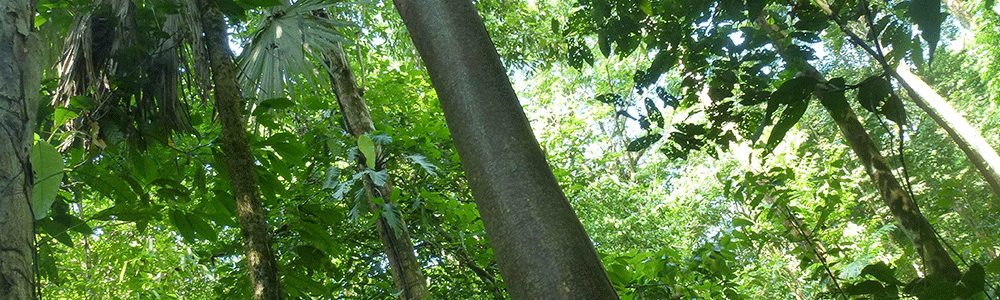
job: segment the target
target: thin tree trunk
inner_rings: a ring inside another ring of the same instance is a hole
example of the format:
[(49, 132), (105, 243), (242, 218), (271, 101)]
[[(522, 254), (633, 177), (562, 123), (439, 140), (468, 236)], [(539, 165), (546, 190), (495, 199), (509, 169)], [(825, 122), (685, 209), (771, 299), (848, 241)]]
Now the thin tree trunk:
[(35, 270), (34, 266), (36, 250), (35, 246), (34, 217), (31, 207), (34, 177), (29, 155), (32, 147), (41, 71), (36, 58), (37, 36), (32, 34), (34, 21), (35, 1), (0, 1), (0, 299), (22, 300), (36, 299)]
[(769, 24), (763, 15), (757, 21), (761, 28), (771, 35), (775, 46), (783, 58), (792, 66), (799, 68), (804, 74), (817, 80), (823, 88), (817, 87), (813, 92), (841, 130), (843, 136), (861, 162), (882, 198), (884, 203), (910, 238), (921, 257), (928, 274), (939, 274), (952, 283), (958, 282), (961, 277), (961, 272), (950, 256), (941, 245), (928, 221), (924, 218), (917, 205), (912, 200), (893, 175), (889, 166), (847, 102), (843, 91), (838, 92), (828, 86), (823, 75), (807, 62), (799, 58), (787, 55), (786, 50), (780, 45), (785, 45), (786, 35), (780, 31), (776, 25)]
[(492, 247), (511, 298), (516, 299), (618, 299), (591, 241), (549, 167), (514, 91), (498, 54), (474, 5), (468, 0), (393, 0), (394, 5), (401, 16), (427, 68), (439, 98)]
[(915, 103), (930, 116), (944, 129), (958, 146), (967, 156), (991, 188), (996, 198), (1000, 201), (1000, 157), (997, 153), (980, 134), (978, 130), (972, 127), (954, 108), (923, 81), (911, 72), (904, 64), (900, 64), (896, 70), (901, 83)]
[[(882, 56), (863, 43), (861, 39), (845, 25), (839, 19), (823, 1), (817, 1), (820, 6), (839, 26), (842, 31), (854, 42), (876, 60), (880, 63), (886, 73), (897, 79), (912, 100), (940, 126), (946, 131), (951, 138), (963, 151), (980, 173), (993, 191), (995, 196), (1000, 200), (1000, 157), (992, 147), (978, 134), (978, 130), (973, 130), (966, 120), (962, 117), (942, 98), (938, 95), (921, 79), (913, 75), (902, 63), (895, 71)], [(947, 5), (962, 7), (951, 0)]]
[(233, 56), (229, 49), (226, 30), (226, 22), (215, 1), (203, 0), (198, 4), (202, 11), (202, 23), (205, 33), (204, 37), (210, 60), (212, 77), (214, 84), (215, 107), (218, 112), (221, 128), (221, 147), (226, 156), (229, 178), (237, 205), (237, 212), (245, 253), (245, 261), (247, 265), (254, 300), (264, 300), (283, 299), (284, 295), (279, 280), (275, 255), (271, 247), (272, 241), (271, 229), (266, 221), (258, 190), (257, 175), (252, 154), (249, 147), (245, 123), (243, 117), (244, 106), (240, 89), (237, 84)]
[[(421, 271), (420, 265), (416, 259), (413, 246), (404, 219), (399, 219), (403, 225), (398, 235), (393, 230), (384, 216), (379, 216), (376, 226), (384, 251), (387, 256), (392, 274), (395, 287), (401, 292), (398, 299), (422, 299), (430, 297), (426, 280)], [(329, 77), (343, 117), (350, 133), (356, 138), (374, 131), (373, 121), (363, 96), (363, 92), (359, 86), (342, 48), (338, 48), (326, 53), (324, 59), (329, 69)], [(377, 185), (366, 175), (364, 181), (369, 205), (372, 211), (378, 211), (385, 203), (392, 203), (391, 194), (392, 189), (387, 180), (386, 184), (382, 186)], [(359, 172), (367, 168), (366, 162), (360, 159), (356, 163), (356, 167)], [(317, 16), (328, 18), (325, 11), (316, 11)], [(380, 147), (376, 142), (376, 149)], [(382, 199), (376, 202), (377, 197)]]

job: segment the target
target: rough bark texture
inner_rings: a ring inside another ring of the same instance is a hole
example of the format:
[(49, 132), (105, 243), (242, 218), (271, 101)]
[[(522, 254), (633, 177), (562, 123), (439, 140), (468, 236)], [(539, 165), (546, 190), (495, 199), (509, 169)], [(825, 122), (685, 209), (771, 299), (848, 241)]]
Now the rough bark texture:
[(587, 234), (559, 186), (531, 130), (495, 48), (477, 11), (469, 0), (393, 0), (427, 68), (438, 95), (492, 247), (511, 299), (614, 299), (618, 298)]
[(254, 300), (282, 299), (284, 295), (279, 281), (275, 256), (271, 247), (272, 241), (271, 228), (266, 222), (265, 213), (260, 200), (254, 160), (249, 147), (243, 113), (244, 109), (240, 90), (237, 84), (233, 56), (229, 49), (224, 18), (215, 2), (211, 0), (203, 0), (199, 3), (202, 10), (202, 22), (205, 33), (205, 42), (210, 57), (212, 78), (214, 83), (215, 109), (218, 113), (221, 126), (221, 148), (226, 155), (229, 178), (237, 205), (237, 211), (245, 253), (245, 257)]
[(25, 299), (35, 299), (35, 275), (33, 263), (35, 254), (33, 216), (31, 209), (31, 199), (33, 183), (33, 174), (29, 156), (31, 150), (39, 90), (40, 70), (34, 58), (31, 44), (35, 5), (35, 1), (0, 1), (0, 299), (20, 300)]
[[(376, 226), (384, 251), (387, 256), (392, 274), (395, 288), (403, 292), (399, 295), (398, 299), (422, 299), (430, 297), (426, 280), (421, 271), (420, 265), (416, 259), (413, 246), (403, 220), (403, 230), (397, 235), (389, 225), (384, 216), (379, 216)], [(359, 86), (351, 68), (342, 49), (336, 49), (325, 54), (325, 62), (329, 69), (329, 77), (343, 117), (350, 133), (356, 138), (374, 131), (373, 122), (363, 96), (363, 92)], [(370, 207), (372, 211), (377, 211), (386, 203), (391, 203), (391, 187), (388, 183), (383, 186), (377, 185), (366, 175), (364, 181)], [(356, 167), (360, 172), (367, 168), (365, 161), (359, 159), (356, 163)], [(326, 17), (326, 12), (316, 12), (321, 17)], [(376, 203), (375, 198), (381, 198), (380, 203)]]
[(786, 55), (786, 50), (779, 45), (785, 45), (786, 36), (776, 26), (771, 24), (763, 16), (756, 22), (773, 37), (775, 45), (782, 57), (806, 76), (812, 77), (821, 83), (812, 93), (821, 99), (821, 103), (834, 120), (840, 129), (844, 138), (858, 157), (879, 193), (884, 203), (910, 238), (921, 257), (928, 274), (938, 274), (953, 283), (958, 282), (961, 277), (961, 272), (948, 253), (941, 245), (928, 221), (924, 218), (918, 207), (904, 190), (892, 173), (890, 167), (847, 102), (843, 92), (836, 92), (826, 84), (826, 78), (806, 61), (791, 55)]

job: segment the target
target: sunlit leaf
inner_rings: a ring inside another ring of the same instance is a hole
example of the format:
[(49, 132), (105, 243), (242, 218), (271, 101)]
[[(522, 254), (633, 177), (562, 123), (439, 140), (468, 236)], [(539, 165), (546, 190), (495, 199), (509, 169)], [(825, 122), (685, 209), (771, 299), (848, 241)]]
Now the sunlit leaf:
[(365, 163), (369, 169), (374, 169), (377, 157), (376, 156), (376, 152), (375, 145), (371, 138), (367, 135), (363, 135), (358, 138), (357, 142), (359, 150), (361, 151), (365, 159)]
[(35, 219), (38, 220), (44, 218), (48, 213), (50, 208), (55, 200), (63, 178), (63, 174), (64, 162), (61, 154), (50, 144), (44, 140), (38, 140), (32, 148), (31, 159), (32, 170), (35, 174), (34, 185), (32, 196), (32, 207)]

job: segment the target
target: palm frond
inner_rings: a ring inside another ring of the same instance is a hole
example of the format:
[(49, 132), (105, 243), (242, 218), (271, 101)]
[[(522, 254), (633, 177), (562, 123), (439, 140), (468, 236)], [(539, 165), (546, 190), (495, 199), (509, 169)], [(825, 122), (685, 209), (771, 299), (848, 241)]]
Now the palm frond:
[(265, 10), (268, 15), (254, 35), (249, 46), (244, 50), (239, 60), (242, 73), (240, 77), (244, 92), (249, 96), (253, 96), (260, 100), (287, 96), (296, 99), (295, 91), (302, 91), (301, 84), (315, 85), (321, 72), (314, 67), (313, 60), (318, 60), (321, 53), (335, 49), (339, 43), (351, 43), (336, 32), (339, 27), (358, 26), (351, 22), (331, 20), (314, 16), (312, 12), (340, 4), (336, 1), (318, 0), (307, 0)]

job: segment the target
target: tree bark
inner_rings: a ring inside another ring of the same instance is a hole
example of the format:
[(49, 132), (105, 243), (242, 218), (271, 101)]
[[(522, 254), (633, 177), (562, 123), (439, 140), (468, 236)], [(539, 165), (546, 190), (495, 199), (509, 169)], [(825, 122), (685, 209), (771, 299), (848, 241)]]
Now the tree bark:
[(37, 37), (32, 34), (35, 10), (35, 1), (0, 1), (0, 233), (0, 299), (24, 300), (36, 298), (35, 267), (35, 249), (34, 215), (31, 210), (32, 194), (34, 178), (29, 156), (32, 146), (41, 70), (36, 58)]
[(941, 126), (958, 146), (963, 151), (983, 177), (994, 193), (995, 197), (1000, 201), (1000, 157), (996, 152), (979, 133), (978, 129), (973, 128), (954, 108), (922, 80), (911, 72), (905, 65), (901, 64), (896, 69), (897, 77), (916, 104)]
[[(400, 219), (403, 225), (398, 237), (384, 216), (379, 216), (376, 225), (384, 251), (388, 259), (394, 282), (395, 288), (403, 292), (397, 297), (402, 300), (411, 299), (422, 299), (430, 297), (427, 282), (420, 269), (420, 265), (416, 259), (413, 248), (404, 219)], [(373, 121), (363, 96), (363, 92), (357, 83), (356, 78), (347, 60), (342, 48), (338, 48), (325, 54), (324, 60), (328, 68), (328, 74), (343, 117), (350, 133), (356, 138), (374, 131)], [(369, 177), (365, 175), (364, 182), (370, 208), (373, 212), (378, 211), (385, 203), (392, 203), (391, 194), (392, 189), (388, 182), (384, 186), (376, 185)], [(356, 168), (359, 172), (365, 170), (367, 166), (364, 160), (360, 159), (356, 162)], [(325, 11), (316, 12), (319, 17), (328, 18)], [(376, 203), (375, 198), (381, 198), (380, 203)], [(382, 147), (376, 143), (376, 148)]]
[(474, 5), (468, 0), (394, 0), (395, 7), (400, 14), (427, 68), (439, 98), (492, 247), (511, 298), (516, 299), (618, 299), (617, 295), (588, 236), (548, 165), (507, 76), (498, 54)]
[[(841, 30), (858, 46), (880, 63), (886, 73), (897, 79), (910, 98), (941, 127), (947, 132), (949, 136), (963, 151), (980, 173), (991, 188), (995, 196), (1000, 200), (1000, 157), (992, 147), (978, 134), (978, 130), (973, 130), (966, 120), (962, 117), (941, 97), (934, 92), (923, 80), (909, 72), (907, 68), (901, 64), (894, 70), (884, 58), (869, 46), (843, 23), (824, 2), (816, 2), (837, 23)], [(952, 0), (947, 3), (952, 10), (961, 8), (961, 4)]]
[(958, 282), (962, 274), (955, 263), (939, 242), (930, 224), (923, 216), (918, 207), (904, 190), (892, 173), (890, 167), (847, 102), (843, 92), (829, 86), (825, 77), (807, 62), (798, 57), (787, 55), (786, 49), (780, 45), (786, 45), (786, 35), (779, 31), (778, 27), (767, 22), (763, 14), (757, 21), (761, 28), (770, 34), (773, 40), (772, 44), (779, 50), (779, 54), (788, 62), (790, 67), (798, 68), (806, 76), (812, 77), (820, 83), (813, 91), (840, 129), (845, 140), (859, 158), (867, 173), (879, 192), (884, 203), (910, 238), (921, 257), (928, 274), (938, 274), (952, 283)]
[(284, 299), (284, 295), (278, 276), (276, 259), (271, 245), (272, 241), (271, 228), (266, 222), (264, 209), (261, 204), (253, 156), (250, 150), (243, 114), (242, 96), (236, 78), (233, 56), (229, 49), (226, 30), (226, 21), (214, 0), (203, 0), (198, 4), (202, 11), (202, 23), (205, 33), (204, 38), (210, 60), (212, 77), (214, 84), (215, 107), (218, 112), (221, 128), (221, 147), (226, 156), (229, 178), (237, 205), (237, 212), (245, 253), (245, 259), (251, 284), (253, 299), (258, 300)]

